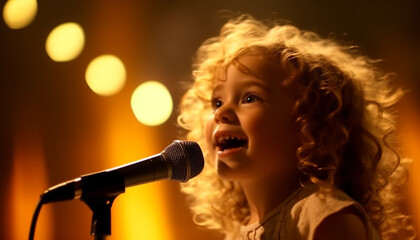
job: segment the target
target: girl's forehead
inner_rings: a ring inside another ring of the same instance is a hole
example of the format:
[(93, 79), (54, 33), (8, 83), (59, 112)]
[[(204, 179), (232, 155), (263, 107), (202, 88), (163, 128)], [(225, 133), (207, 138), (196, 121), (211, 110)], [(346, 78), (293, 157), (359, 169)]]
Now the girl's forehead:
[(219, 68), (216, 79), (222, 81), (227, 79), (227, 71), (229, 67), (234, 67), (243, 73), (248, 75), (265, 81), (274, 80), (277, 82), (283, 81), (287, 76), (280, 63), (276, 62), (271, 58), (260, 53), (254, 53), (241, 56), (234, 58), (230, 64), (224, 67)]

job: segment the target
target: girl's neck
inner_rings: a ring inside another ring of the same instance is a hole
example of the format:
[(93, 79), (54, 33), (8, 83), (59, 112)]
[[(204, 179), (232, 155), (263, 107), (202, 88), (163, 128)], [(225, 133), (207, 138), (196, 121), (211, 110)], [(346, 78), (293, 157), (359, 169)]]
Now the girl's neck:
[(255, 223), (260, 221), (275, 208), (280, 204), (297, 189), (300, 187), (298, 179), (290, 181), (268, 180), (266, 179), (261, 181), (253, 181), (241, 182), (242, 187), (246, 198), (250, 208), (250, 219), (248, 223), (249, 224)]

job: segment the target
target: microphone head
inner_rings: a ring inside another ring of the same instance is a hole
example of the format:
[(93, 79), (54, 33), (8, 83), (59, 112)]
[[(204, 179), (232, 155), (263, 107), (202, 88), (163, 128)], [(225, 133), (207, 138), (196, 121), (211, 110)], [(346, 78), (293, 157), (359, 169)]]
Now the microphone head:
[(201, 149), (197, 143), (192, 141), (181, 141), (177, 140), (164, 149), (163, 153), (167, 156), (168, 163), (171, 165), (172, 171), (172, 175), (171, 180), (177, 180), (183, 182), (185, 182), (194, 177), (198, 175), (202, 170), (204, 166), (204, 160), (203, 155)]

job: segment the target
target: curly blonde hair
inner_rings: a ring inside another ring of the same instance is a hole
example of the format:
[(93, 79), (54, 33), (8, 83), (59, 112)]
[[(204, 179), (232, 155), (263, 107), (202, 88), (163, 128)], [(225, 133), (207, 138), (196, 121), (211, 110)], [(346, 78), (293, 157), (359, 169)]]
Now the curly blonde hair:
[(252, 51), (260, 52), (282, 67), (288, 76), (286, 80), (278, 79), (295, 89), (296, 95), (294, 110), (295, 120), (299, 130), (300, 146), (296, 149), (297, 165), (304, 179), (325, 188), (338, 187), (358, 202), (363, 205), (373, 224), (383, 239), (401, 239), (402, 233), (406, 235), (407, 239), (414, 238), (414, 232), (408, 216), (404, 215), (397, 206), (402, 192), (401, 186), (406, 180), (406, 164), (408, 160), (400, 157), (391, 145), (395, 145), (395, 112), (392, 107), (404, 93), (392, 85), (392, 75), (383, 73), (375, 66), (376, 62), (360, 54), (356, 47), (345, 47), (330, 39), (323, 39), (313, 32), (303, 31), (291, 25), (272, 22), (263, 23), (247, 15), (243, 15), (226, 23), (222, 28), (219, 36), (206, 40), (198, 50), (193, 67), (194, 84), (182, 98), (178, 123), (188, 131), (187, 138), (197, 142), (202, 148), (206, 161), (205, 169), (199, 176), (182, 185), (182, 190), (189, 195), (195, 223), (226, 233), (235, 233), (249, 218), (250, 212), (243, 191), (238, 183), (222, 180), (217, 177), (214, 164), (209, 158), (203, 130), (207, 119), (212, 112), (210, 103), (213, 85), (218, 71), (226, 67), (240, 56)]

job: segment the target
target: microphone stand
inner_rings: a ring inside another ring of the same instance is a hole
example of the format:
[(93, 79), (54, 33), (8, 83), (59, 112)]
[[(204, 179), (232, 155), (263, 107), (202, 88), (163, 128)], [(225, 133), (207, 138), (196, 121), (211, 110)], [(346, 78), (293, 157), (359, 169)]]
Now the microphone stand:
[[(93, 212), (91, 226), (91, 235), (94, 236), (94, 240), (105, 240), (107, 236), (111, 235), (111, 207), (116, 197), (120, 194), (125, 192), (125, 188), (124, 179), (120, 173), (114, 171), (98, 174), (92, 178), (91, 175), (82, 176), (84, 193), (81, 196), (81, 200), (85, 202)], [(89, 181), (90, 177), (94, 181)]]

